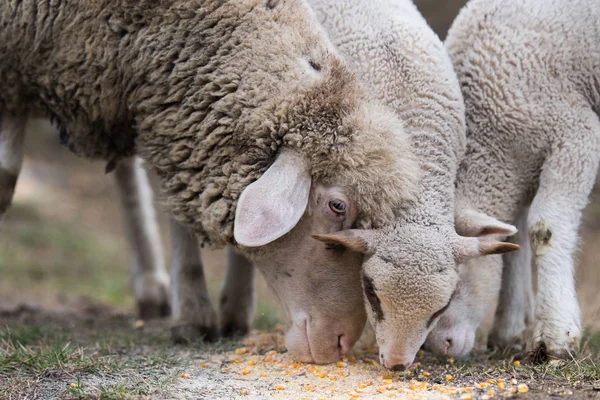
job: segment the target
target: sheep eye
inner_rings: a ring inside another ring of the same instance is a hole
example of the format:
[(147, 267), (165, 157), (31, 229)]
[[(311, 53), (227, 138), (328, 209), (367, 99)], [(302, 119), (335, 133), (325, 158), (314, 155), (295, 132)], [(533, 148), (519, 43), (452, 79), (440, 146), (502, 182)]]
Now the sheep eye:
[(443, 314), (448, 308), (456, 292), (456, 289), (451, 296), (449, 300), (446, 305), (432, 315), (427, 323), (427, 327), (428, 327), (432, 324), (434, 320)]
[(345, 202), (339, 199), (331, 199), (328, 204), (331, 211), (337, 215), (340, 216), (345, 214), (347, 209), (347, 206)]

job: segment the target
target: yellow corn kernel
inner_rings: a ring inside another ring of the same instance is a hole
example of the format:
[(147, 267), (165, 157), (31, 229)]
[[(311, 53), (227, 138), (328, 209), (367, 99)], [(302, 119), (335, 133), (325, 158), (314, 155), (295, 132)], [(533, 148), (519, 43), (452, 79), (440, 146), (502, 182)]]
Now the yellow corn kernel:
[(186, 373), (184, 372), (180, 374), (180, 377), (185, 379), (189, 379), (191, 377)]
[(358, 386), (361, 390), (362, 389), (366, 388), (372, 384), (371, 382), (363, 382), (365, 383), (359, 383)]
[(344, 377), (346, 373), (345, 371), (338, 371), (337, 373), (339, 376)]
[(230, 372), (230, 369), (229, 368), (225, 368), (224, 367), (223, 372), (228, 373)]
[(493, 396), (495, 395), (495, 391), (491, 389), (487, 391), (487, 395), (489, 396)]
[(517, 393), (517, 388), (515, 387), (511, 387), (510, 389), (510, 393), (514, 394)]
[(291, 371), (290, 370), (286, 370), (284, 373), (284, 375), (288, 376), (291, 375)]
[(268, 356), (272, 356), (277, 354), (277, 351), (272, 350), (268, 352), (264, 355)]
[(199, 364), (200, 369), (201, 368), (205, 368), (208, 367), (208, 364), (206, 363), (203, 363)]
[(310, 400), (306, 397), (302, 397), (301, 400)]
[(485, 388), (489, 386), (489, 383), (485, 382), (483, 382), (479, 384), (480, 389), (481, 388)]
[(497, 382), (504, 382), (504, 379), (503, 378), (499, 378), (498, 380), (497, 378)]
[(438, 390), (440, 387), (440, 385), (436, 384), (432, 386), (433, 391), (434, 390)]
[(316, 372), (319, 373), (322, 371), (322, 367), (317, 367)]
[(312, 385), (308, 384), (306, 385), (302, 388), (306, 391), (312, 391), (313, 389)]
[(518, 381), (517, 380), (513, 378), (512, 380), (511, 378), (511, 384), (513, 385), (517, 385), (518, 383)]
[(453, 376), (449, 374), (445, 376), (445, 380), (448, 382), (452, 380), (453, 378)]
[(260, 374), (261, 377), (266, 377), (267, 375), (268, 374), (264, 371), (261, 371)]
[(514, 366), (516, 367), (520, 367), (521, 364), (519, 360), (515, 360), (513, 363)]
[(342, 361), (338, 361), (336, 364), (337, 367), (340, 368), (344, 368), (348, 366), (347, 363), (346, 363)]
[(249, 350), (245, 347), (241, 347), (243, 348), (239, 348), (235, 349), (235, 353), (239, 355), (243, 355), (247, 353), (248, 351)]
[(327, 375), (327, 373), (323, 372), (321, 374), (320, 372), (317, 376), (320, 378), (325, 378)]
[(246, 396), (244, 395), (248, 395), (248, 390), (243, 388), (241, 389), (240, 390), (240, 394)]
[(525, 384), (519, 384), (517, 387), (519, 393), (527, 393), (528, 391), (528, 386)]
[(429, 377), (430, 375), (430, 373), (426, 371), (423, 371), (422, 374), (423, 377)]
[(330, 380), (335, 381), (337, 378), (338, 377), (334, 375), (330, 375), (328, 376)]
[(71, 383), (70, 386), (72, 388), (76, 388), (79, 386), (75, 383)]
[(245, 368), (241, 370), (240, 373), (242, 375), (246, 375), (250, 373), (251, 371), (250, 369), (246, 368)]
[(254, 366), (256, 364), (256, 360), (254, 359), (252, 359), (248, 361), (248, 366)]
[(273, 387), (277, 390), (285, 390), (285, 386), (282, 384), (277, 384)]
[(505, 390), (505, 386), (504, 382), (498, 382), (497, 386), (499, 390)]
[(447, 361), (448, 363), (452, 365), (453, 363), (454, 365), (454, 360), (455, 362), (454, 358), (449, 358)]
[(271, 356), (266, 356), (264, 359), (264, 361), (270, 362), (273, 361), (273, 357)]
[(463, 394), (460, 398), (462, 400), (470, 400), (472, 399), (472, 395), (468, 393)]
[(380, 387), (382, 386), (376, 388), (378, 389), (376, 389), (379, 393), (383, 393), (387, 390), (386, 389), (385, 387)]
[(487, 382), (485, 383), (491, 384), (495, 384), (497, 381), (494, 379), (489, 379), (485, 381)]
[(392, 379), (383, 379), (382, 382), (383, 385), (388, 385), (393, 383)]
[(409, 389), (414, 391), (415, 390), (417, 389), (417, 385), (411, 384), (410, 386), (409, 384)]

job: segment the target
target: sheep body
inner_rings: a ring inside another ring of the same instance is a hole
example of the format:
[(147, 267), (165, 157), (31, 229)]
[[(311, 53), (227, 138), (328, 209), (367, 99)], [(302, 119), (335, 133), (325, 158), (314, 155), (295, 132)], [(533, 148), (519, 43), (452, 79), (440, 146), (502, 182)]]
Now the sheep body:
[(401, 118), (423, 172), (416, 200), (402, 209), (395, 221), (376, 231), (349, 231), (338, 234), (320, 236), (321, 240), (339, 243), (358, 251), (371, 254), (363, 266), (363, 287), (370, 319), (375, 328), (383, 365), (389, 368), (399, 365), (409, 366), (436, 319), (436, 311), (444, 308), (451, 298), (457, 282), (457, 260), (501, 249), (483, 248), (477, 238), (461, 238), (454, 231), (454, 184), (458, 161), (464, 152), (465, 140), (464, 104), (457, 78), (443, 44), (429, 27), (412, 2), (392, 0), (365, 2), (358, 0), (311, 0), (310, 2), (334, 43), (370, 92), (374, 93)]
[[(379, 189), (395, 198), (407, 196), (405, 176), (396, 173), (397, 183), (384, 182), (364, 167), (367, 144), (354, 154), (347, 151), (358, 139), (356, 131), (369, 138), (373, 131), (368, 129), (370, 110), (362, 110), (364, 122), (353, 109), (363, 96), (355, 90), (351, 76), (319, 33), (300, 1), (274, 7), (250, 0), (241, 2), (166, 0), (133, 4), (118, 0), (103, 0), (83, 5), (77, 1), (2, 1), (0, 19), (0, 52), (5, 55), (0, 65), (0, 109), (5, 113), (21, 115), (33, 106), (45, 108), (61, 127), (63, 141), (76, 153), (86, 157), (113, 160), (132, 155), (136, 151), (155, 168), (161, 177), (172, 210), (178, 219), (194, 229), (207, 243), (219, 246), (231, 243), (236, 202), (244, 188), (257, 179), (272, 162), (281, 145), (297, 149), (309, 160), (312, 177), (327, 181), (339, 172), (346, 177), (334, 183), (353, 186), (364, 196), (373, 188), (371, 199), (359, 200), (363, 223), (379, 225), (394, 215), (390, 201), (378, 199)], [(307, 67), (310, 59), (323, 69), (319, 74)], [(335, 132), (334, 124), (344, 127)]]
[[(559, 1), (511, 0), (472, 0), (461, 12), (451, 27), (446, 43), (465, 96), (468, 132), (467, 152), (458, 172), (456, 222), (459, 233), (468, 234), (472, 229), (471, 224), (481, 212), (524, 227), (516, 240), (526, 248), (525, 254), (505, 257), (505, 279), (492, 336), (503, 347), (516, 343), (522, 350), (523, 334), (533, 318), (529, 250), (538, 271), (538, 287), (532, 345), (544, 355), (565, 356), (581, 335), (581, 324), (573, 277), (573, 255), (577, 247), (577, 235), (581, 214), (594, 183), (600, 156), (600, 124), (598, 118), (600, 105), (600, 3), (592, 0)], [(501, 285), (502, 261), (472, 260), (462, 271), (462, 290), (466, 295), (454, 302), (438, 326), (445, 328), (435, 334), (438, 348), (444, 346), (439, 342), (449, 337), (458, 346), (450, 349), (451, 354), (464, 355), (473, 345), (462, 346), (464, 336), (472, 336), (491, 307)]]
[[(198, 234), (204, 243), (219, 247), (231, 243), (260, 269), (288, 313), (292, 333), (287, 335), (289, 350), (304, 361), (330, 362), (354, 345), (366, 320), (359, 283), (360, 255), (330, 251), (312, 238), (310, 234), (337, 231), (349, 226), (376, 227), (392, 220), (399, 209), (413, 197), (419, 173), (399, 119), (359, 88), (349, 68), (342, 62), (303, 0), (167, 0), (132, 2), (124, 0), (62, 1), (0, 0), (0, 109), (3, 119), (24, 119), (31, 109), (45, 109), (61, 128), (63, 142), (79, 155), (106, 160), (111, 167), (135, 153), (159, 175), (181, 244), (172, 269), (173, 300), (178, 340), (196, 339), (197, 334), (212, 336), (217, 330), (214, 310), (207, 294), (194, 234)], [(224, 318), (224, 331), (245, 330), (253, 307), (240, 307), (240, 300), (252, 301), (251, 279), (247, 279), (243, 295), (223, 300), (222, 309), (240, 310), (239, 317)], [(19, 152), (22, 135), (17, 125), (5, 124), (0, 131), (0, 148)], [(0, 159), (0, 212), (10, 200), (17, 173), (14, 167), (7, 174)], [(231, 264), (232, 275), (238, 274), (243, 279), (254, 275), (241, 271), (249, 262), (241, 258)], [(226, 284), (224, 291), (238, 291), (238, 286)]]

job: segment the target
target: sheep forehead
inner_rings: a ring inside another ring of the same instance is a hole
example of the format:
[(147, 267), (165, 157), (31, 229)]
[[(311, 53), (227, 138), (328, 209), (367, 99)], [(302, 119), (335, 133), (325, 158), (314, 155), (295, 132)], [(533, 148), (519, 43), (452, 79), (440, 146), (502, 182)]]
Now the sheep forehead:
[(415, 225), (405, 225), (386, 230), (379, 237), (376, 254), (380, 258), (385, 261), (385, 268), (389, 269), (390, 273), (394, 270), (400, 270), (404, 274), (427, 274), (447, 268), (452, 268), (456, 267), (452, 251), (452, 245), (448, 236), (435, 227), (427, 227)]

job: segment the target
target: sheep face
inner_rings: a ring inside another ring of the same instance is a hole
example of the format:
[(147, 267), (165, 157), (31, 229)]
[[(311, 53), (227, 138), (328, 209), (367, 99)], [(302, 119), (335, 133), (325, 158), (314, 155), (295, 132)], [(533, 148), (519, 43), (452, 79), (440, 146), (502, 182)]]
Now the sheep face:
[(335, 245), (326, 245), (313, 239), (310, 234), (316, 232), (326, 233), (335, 232), (351, 226), (356, 218), (356, 206), (340, 188), (320, 186), (313, 188), (307, 211), (291, 232), (264, 249), (268, 257), (260, 257), (254, 262), (285, 309), (289, 327), (285, 340), (286, 347), (297, 358), (305, 362), (328, 363), (336, 360), (350, 349), (359, 338), (366, 322), (366, 315), (361, 292), (360, 271), (363, 255)]
[(380, 361), (386, 368), (404, 369), (410, 366), (417, 352), (440, 318), (452, 303), (459, 280), (458, 265), (474, 257), (489, 254), (498, 254), (518, 249), (518, 245), (471, 237), (463, 237), (456, 234), (453, 229), (437, 226), (425, 226), (408, 223), (384, 228), (380, 231), (348, 230), (331, 235), (319, 235), (317, 239), (329, 243), (333, 243), (366, 254), (362, 274), (363, 293), (369, 319), (375, 330), (380, 350)]

